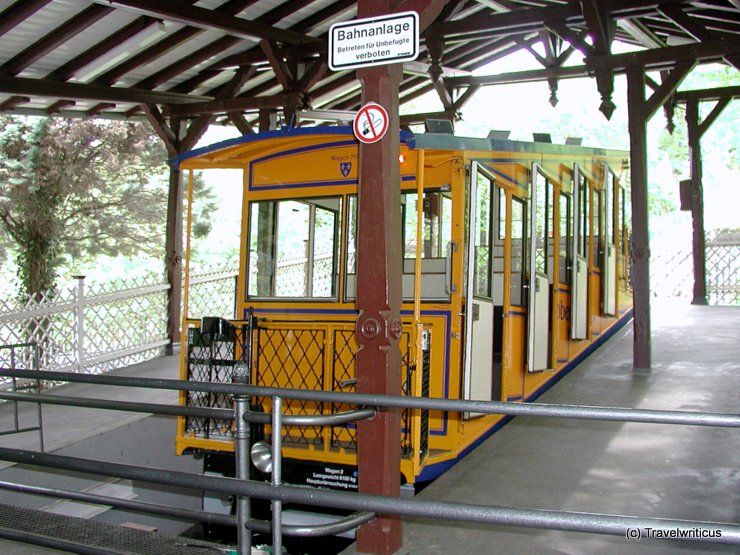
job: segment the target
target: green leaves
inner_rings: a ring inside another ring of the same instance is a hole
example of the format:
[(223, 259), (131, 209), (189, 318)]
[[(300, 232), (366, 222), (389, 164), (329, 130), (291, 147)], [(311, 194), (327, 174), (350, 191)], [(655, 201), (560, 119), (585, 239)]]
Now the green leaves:
[(24, 294), (52, 290), (63, 259), (88, 260), (100, 254), (162, 253), (167, 202), (166, 153), (159, 139), (146, 125), (137, 123), (53, 118), (27, 118), (0, 116), (0, 227), (14, 242), (18, 250), (17, 260)]

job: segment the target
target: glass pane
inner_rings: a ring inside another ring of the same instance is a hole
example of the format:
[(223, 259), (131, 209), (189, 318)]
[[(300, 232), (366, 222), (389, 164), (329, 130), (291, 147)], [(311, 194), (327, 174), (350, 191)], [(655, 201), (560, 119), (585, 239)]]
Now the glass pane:
[(312, 256), (312, 286), (311, 297), (324, 298), (333, 296), (334, 277), (337, 270), (335, 263), (335, 247), (338, 242), (336, 235), (338, 231), (338, 210), (334, 210), (323, 207), (316, 207), (314, 222), (314, 244)]
[[(423, 197), (422, 248), (422, 258), (444, 258), (446, 245), (451, 239), (451, 219), (452, 215), (451, 200), (447, 194), (442, 192), (425, 192)], [(402, 193), (403, 255), (405, 259), (414, 259), (416, 255), (417, 223), (417, 200), (418, 194), (414, 193)]]
[(510, 301), (512, 305), (524, 306), (525, 302), (523, 290), (526, 262), (526, 252), (525, 247), (526, 227), (527, 222), (524, 203), (520, 199), (512, 198), (511, 259), (511, 274)]
[(590, 232), (588, 205), (589, 205), (589, 197), (590, 193), (587, 180), (584, 176), (579, 174), (579, 194), (578, 201), (579, 219), (579, 226), (578, 254), (586, 259), (588, 255), (588, 244)]
[(327, 199), (271, 201), (252, 203), (250, 208), (249, 263), (249, 277), (248, 290), (249, 296), (303, 298), (307, 297), (328, 298), (336, 294), (337, 254), (340, 206), (340, 198)]
[(572, 265), (571, 243), (572, 239), (572, 228), (571, 197), (562, 193), (559, 198), (559, 269), (560, 281), (563, 283), (571, 283), (571, 274), (569, 270)]
[(474, 275), (474, 295), (480, 297), (491, 298), (491, 232), (492, 198), (491, 194), (492, 180), (484, 174), (478, 172), (475, 207), (476, 213), (475, 219), (476, 227), (473, 238), (475, 262)]
[(348, 211), (347, 250), (347, 274), (356, 274), (356, 258), (357, 236), (357, 196), (351, 196), (348, 200)]
[(548, 268), (548, 240), (550, 233), (548, 226), (548, 187), (547, 179), (542, 175), (538, 173), (536, 180), (536, 188), (535, 225), (534, 234), (536, 243), (535, 246), (535, 271), (542, 274), (547, 274)]
[(249, 295), (258, 296), (270, 296), (272, 292), (272, 280), (274, 269), (274, 235), (275, 205), (270, 202), (251, 203), (250, 210), (249, 255), (249, 272), (248, 289)]
[(498, 203), (497, 208), (498, 214), (497, 239), (500, 243), (505, 239), (506, 233), (506, 196), (503, 188), (498, 188)]
[(592, 247), (593, 251), (592, 256), (592, 263), (597, 266), (601, 266), (602, 262), (602, 255), (604, 240), (604, 232), (603, 213), (604, 209), (603, 200), (603, 190), (594, 190), (594, 197), (595, 203), (593, 217), (594, 217), (593, 228), (595, 236), (592, 242)]
[(278, 217), (276, 243), (277, 247), (277, 262), (276, 266), (274, 295), (281, 297), (293, 297), (306, 296), (307, 274), (307, 257), (309, 222), (309, 206), (295, 201), (283, 201), (278, 204)]
[(615, 185), (615, 177), (613, 173), (609, 172), (607, 182), (607, 187), (605, 195), (605, 225), (606, 243), (615, 243), (616, 234), (614, 232), (614, 224), (613, 209)]

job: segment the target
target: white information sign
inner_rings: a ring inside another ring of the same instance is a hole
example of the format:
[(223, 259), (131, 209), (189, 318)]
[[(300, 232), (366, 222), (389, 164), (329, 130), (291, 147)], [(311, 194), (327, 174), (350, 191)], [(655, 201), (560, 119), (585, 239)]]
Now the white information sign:
[(405, 12), (390, 15), (333, 24), (329, 31), (329, 54), (328, 61), (330, 69), (336, 71), (415, 60), (419, 53), (419, 18), (417, 12)]

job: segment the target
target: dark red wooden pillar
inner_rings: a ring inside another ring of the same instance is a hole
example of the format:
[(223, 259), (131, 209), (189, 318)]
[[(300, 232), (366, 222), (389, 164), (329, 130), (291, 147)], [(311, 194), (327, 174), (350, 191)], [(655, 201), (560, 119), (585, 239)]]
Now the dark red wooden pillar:
[[(357, 326), (358, 351), (357, 356), (357, 392), (400, 395), (400, 353), (398, 345), (401, 329), (400, 313), (401, 285), (400, 195), (398, 91), (402, 68), (396, 64), (381, 67), (362, 69), (356, 73), (363, 84), (363, 104), (372, 101), (384, 106), (390, 117), (389, 128), (384, 138), (373, 144), (361, 146), (358, 229), (357, 307), (359, 311)], [(382, 410), (372, 420), (358, 423), (359, 487), (361, 492), (397, 496), (400, 492), (400, 413), (396, 410)], [(384, 554), (393, 553), (401, 547), (401, 523), (398, 517), (384, 516), (360, 527), (357, 536), (357, 548), (359, 552)]]
[[(360, 147), (357, 278), (357, 301), (358, 316), (356, 333), (359, 348), (356, 356), (357, 372), (357, 391), (363, 393), (399, 395), (401, 391), (401, 361), (399, 342), (402, 329), (400, 316), (402, 264), (399, 147), (399, 86), (402, 75), (402, 65), (392, 64), (358, 70), (357, 75), (362, 84), (362, 104), (374, 102), (384, 107), (389, 116), (389, 128), (381, 141)], [(363, 493), (400, 496), (400, 411), (394, 410), (380, 410), (372, 420), (358, 423), (359, 490)], [(397, 552), (402, 547), (402, 526), (399, 516), (381, 515), (358, 529), (356, 548), (358, 552), (385, 555)], [(358, 0), (358, 18), (362, 19), (413, 10), (419, 14), (421, 31), (426, 28), (441, 10), (447, 0)]]

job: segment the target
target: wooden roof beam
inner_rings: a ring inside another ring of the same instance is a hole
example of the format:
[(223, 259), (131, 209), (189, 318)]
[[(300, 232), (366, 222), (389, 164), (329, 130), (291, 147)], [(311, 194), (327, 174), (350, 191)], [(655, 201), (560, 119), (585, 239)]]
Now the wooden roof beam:
[(84, 29), (112, 12), (114, 9), (100, 5), (92, 5), (75, 15), (58, 27), (0, 66), (0, 73), (13, 76), (18, 74), (36, 61), (79, 33)]
[[(671, 5), (658, 8), (661, 12), (678, 26), (698, 41), (706, 41), (719, 36), (719, 34), (706, 28), (699, 19), (690, 17), (687, 13), (680, 9), (680, 7)], [(724, 57), (724, 61), (740, 70), (740, 55), (729, 55)]]
[(11, 5), (0, 14), (0, 37), (51, 2), (51, 0), (30, 0), (23, 2), (16, 2)]
[(276, 95), (265, 97), (241, 97), (184, 104), (179, 104), (164, 106), (163, 111), (164, 115), (169, 116), (189, 117), (204, 114), (212, 114), (225, 113), (237, 111), (257, 110), (267, 108), (281, 108), (296, 101), (296, 96), (302, 97), (301, 93), (282, 93)]
[(180, 0), (161, 0), (154, 2), (147, 0), (98, 0), (99, 2), (129, 9), (153, 17), (166, 19), (202, 29), (216, 29), (242, 39), (252, 40), (267, 39), (290, 44), (305, 44), (319, 41), (320, 39), (292, 31), (280, 29), (257, 21), (250, 21), (218, 11), (199, 7)]
[[(426, 33), (430, 35), (439, 35), (448, 37), (465, 36), (489, 31), (510, 32), (515, 33), (536, 31), (542, 28), (543, 22), (559, 20), (567, 24), (582, 24), (586, 21), (579, 3), (570, 3), (543, 7), (534, 7), (524, 10), (486, 15), (477, 14), (460, 20), (439, 22), (432, 25)], [(657, 13), (656, 6), (672, 3), (679, 4), (683, 0), (666, 0), (662, 2), (639, 0), (600, 0), (598, 4), (605, 18), (624, 18), (644, 16)]]
[(63, 82), (41, 79), (35, 79), (0, 76), (0, 92), (20, 95), (87, 100), (106, 102), (144, 104), (171, 104), (197, 102), (211, 99), (208, 97), (119, 87), (108, 87), (99, 85)]

